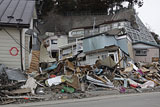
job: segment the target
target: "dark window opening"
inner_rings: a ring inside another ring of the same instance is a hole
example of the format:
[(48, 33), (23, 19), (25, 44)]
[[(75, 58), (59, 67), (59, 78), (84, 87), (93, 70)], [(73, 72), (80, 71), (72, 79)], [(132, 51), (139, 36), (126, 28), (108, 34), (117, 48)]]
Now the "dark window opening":
[(57, 44), (57, 40), (51, 40), (51, 44)]
[(140, 50), (136, 50), (136, 51), (135, 55), (138, 56), (147, 56), (147, 49), (142, 49)]
[(52, 58), (58, 58), (58, 52), (52, 52)]
[(86, 61), (86, 56), (84, 56), (83, 59), (83, 61)]
[(32, 47), (32, 36), (30, 36), (29, 49), (29, 53), (31, 53)]
[(112, 61), (115, 61), (114, 56), (114, 54), (110, 54), (109, 56), (114, 60)]

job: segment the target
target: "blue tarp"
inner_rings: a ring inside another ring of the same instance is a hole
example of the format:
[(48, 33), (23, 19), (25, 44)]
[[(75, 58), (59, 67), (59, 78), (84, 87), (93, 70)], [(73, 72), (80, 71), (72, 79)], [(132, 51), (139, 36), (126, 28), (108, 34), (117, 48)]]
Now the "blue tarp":
[(56, 67), (57, 69), (57, 64), (53, 64), (52, 66), (45, 69), (42, 71), (54, 70)]

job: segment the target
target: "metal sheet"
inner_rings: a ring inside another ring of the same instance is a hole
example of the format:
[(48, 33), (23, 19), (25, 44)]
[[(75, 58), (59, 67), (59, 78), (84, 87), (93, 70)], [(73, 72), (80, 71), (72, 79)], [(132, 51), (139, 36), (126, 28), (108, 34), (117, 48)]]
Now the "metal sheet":
[(83, 48), (84, 52), (94, 51), (95, 50), (102, 49), (106, 46), (109, 46), (114, 45), (118, 46), (117, 41), (114, 36), (111, 36), (103, 34), (104, 35), (99, 35), (94, 37), (88, 38), (83, 40)]
[[(35, 5), (35, 0), (30, 1), (32, 0), (0, 0), (0, 24), (1, 22), (4, 26), (5, 24), (8, 25), (14, 25), (16, 26), (17, 24), (24, 25), (29, 25), (32, 17), (33, 15), (33, 13)], [(11, 18), (8, 18), (9, 17)]]
[(20, 0), (15, 0), (9, 4), (7, 9), (1, 19), (3, 23), (8, 23), (10, 21), (11, 17), (14, 18), (13, 16), (12, 16), (14, 12), (17, 7), (17, 5)]
[(22, 80), (27, 80), (27, 79), (21, 71), (17, 69), (6, 69), (5, 71), (8, 77), (8, 79), (13, 80), (21, 81)]
[[(21, 0), (18, 5), (13, 15), (14, 19), (13, 19), (8, 23), (18, 23), (17, 20), (18, 19), (20, 19), (22, 15), (25, 8), (25, 6), (27, 2), (26, 0)], [(23, 19), (22, 18), (22, 20), (23, 20)]]
[(35, 3), (34, 1), (28, 1), (26, 5), (25, 9), (22, 15), (21, 19), (23, 19), (23, 22), (19, 22), (22, 24), (29, 24), (30, 21), (32, 16), (33, 16), (34, 7)]
[(0, 20), (1, 22), (1, 18), (6, 10), (8, 5), (9, 4), (11, 0), (3, 0), (1, 4), (0, 5)]

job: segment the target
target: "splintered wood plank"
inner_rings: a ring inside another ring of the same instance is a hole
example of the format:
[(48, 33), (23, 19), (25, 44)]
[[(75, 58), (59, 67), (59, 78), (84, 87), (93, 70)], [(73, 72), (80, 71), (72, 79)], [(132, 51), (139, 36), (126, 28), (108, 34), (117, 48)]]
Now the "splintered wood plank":
[(38, 71), (39, 67), (39, 63), (40, 51), (32, 51), (32, 59), (30, 65), (29, 71), (27, 72), (31, 73), (37, 71)]

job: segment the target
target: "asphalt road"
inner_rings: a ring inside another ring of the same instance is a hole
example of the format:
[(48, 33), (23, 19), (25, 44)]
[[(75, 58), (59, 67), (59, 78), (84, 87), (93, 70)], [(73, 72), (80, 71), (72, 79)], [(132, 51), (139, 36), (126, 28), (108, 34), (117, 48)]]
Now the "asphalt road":
[(13, 105), (6, 105), (1, 107), (160, 107), (160, 92), (152, 92), (154, 93), (149, 93), (135, 94), (121, 95), (107, 96), (103, 96), (91, 98), (79, 99), (75, 99), (56, 101), (41, 102), (37, 103), (30, 103), (17, 105), (11, 104)]

